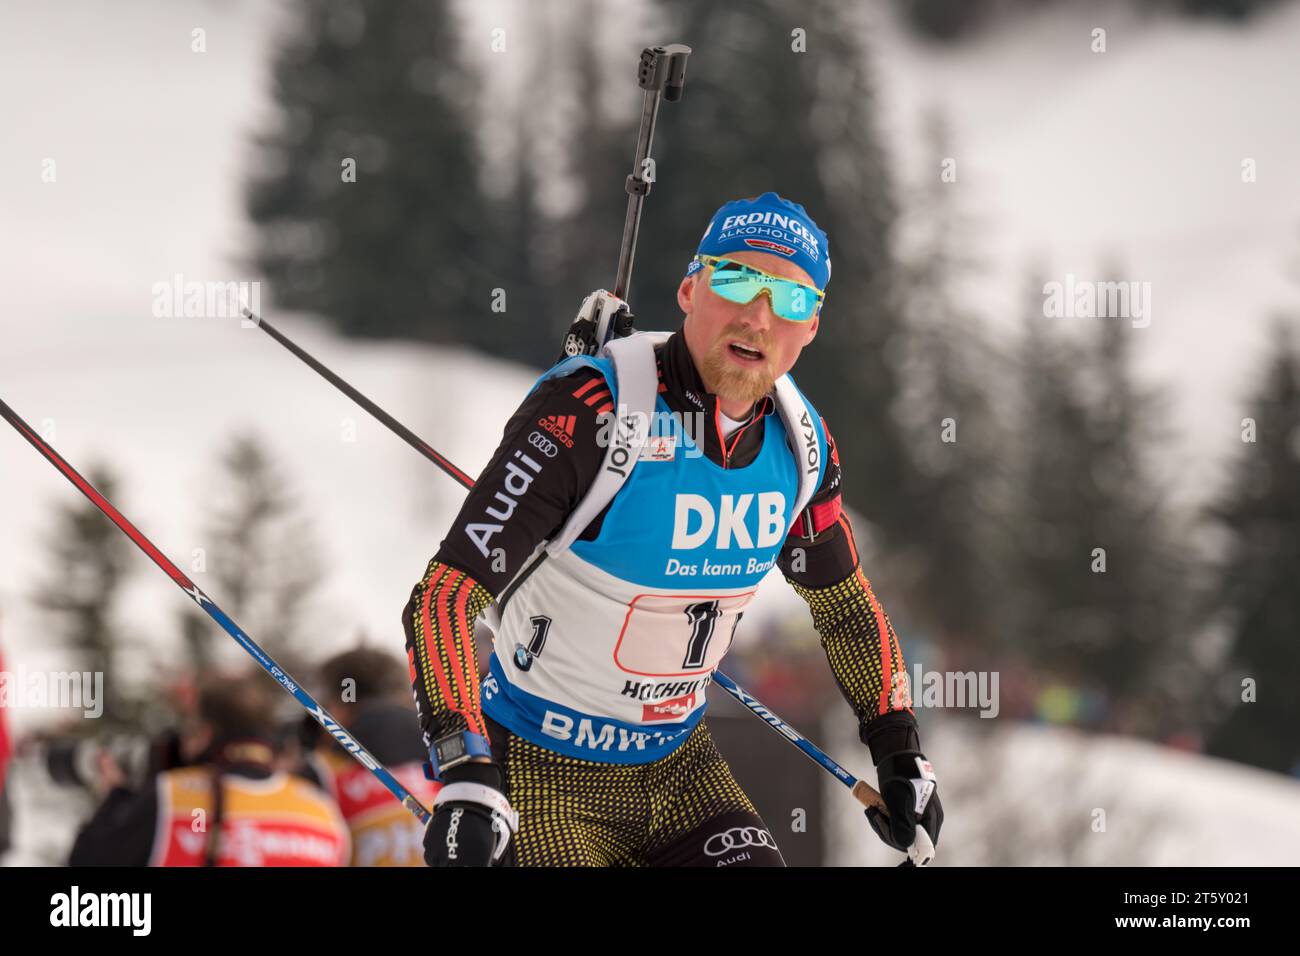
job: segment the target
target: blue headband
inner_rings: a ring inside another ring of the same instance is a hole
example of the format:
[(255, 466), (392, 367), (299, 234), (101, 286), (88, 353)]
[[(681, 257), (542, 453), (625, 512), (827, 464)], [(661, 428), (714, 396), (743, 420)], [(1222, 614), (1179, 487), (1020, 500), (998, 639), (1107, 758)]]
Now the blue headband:
[[(719, 256), (729, 252), (748, 250), (776, 255), (786, 258), (807, 272), (819, 290), (824, 290), (830, 278), (829, 242), (826, 235), (808, 215), (803, 206), (789, 201), (770, 191), (756, 198), (737, 200), (725, 204), (714, 214), (698, 246), (697, 255)], [(698, 261), (692, 261), (687, 271), (688, 277), (703, 266)]]

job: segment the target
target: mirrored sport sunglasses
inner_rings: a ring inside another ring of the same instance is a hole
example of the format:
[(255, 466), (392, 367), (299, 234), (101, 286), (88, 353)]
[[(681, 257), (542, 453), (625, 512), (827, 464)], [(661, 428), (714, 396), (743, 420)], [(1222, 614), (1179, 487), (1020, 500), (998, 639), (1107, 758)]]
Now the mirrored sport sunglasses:
[(710, 289), (723, 298), (739, 304), (747, 303), (763, 292), (768, 292), (772, 310), (776, 315), (791, 321), (806, 322), (814, 317), (825, 294), (813, 286), (767, 273), (755, 267), (730, 259), (698, 254), (694, 259), (703, 265), (712, 267), (709, 283)]

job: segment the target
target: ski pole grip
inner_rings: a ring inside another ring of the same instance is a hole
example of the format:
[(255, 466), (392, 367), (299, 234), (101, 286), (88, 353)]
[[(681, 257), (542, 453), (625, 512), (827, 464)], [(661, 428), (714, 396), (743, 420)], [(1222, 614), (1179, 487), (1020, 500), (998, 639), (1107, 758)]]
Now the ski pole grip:
[(888, 817), (888, 810), (881, 795), (869, 784), (862, 780), (858, 780), (853, 786), (851, 790), (852, 795), (865, 807), (876, 809)]
[[(926, 866), (932, 861), (935, 855), (935, 847), (926, 830), (918, 823), (913, 844), (907, 849), (908, 859), (903, 865)], [(874, 808), (887, 817), (889, 816), (887, 808), (879, 792), (862, 780), (858, 780), (851, 789), (852, 795), (865, 807)]]

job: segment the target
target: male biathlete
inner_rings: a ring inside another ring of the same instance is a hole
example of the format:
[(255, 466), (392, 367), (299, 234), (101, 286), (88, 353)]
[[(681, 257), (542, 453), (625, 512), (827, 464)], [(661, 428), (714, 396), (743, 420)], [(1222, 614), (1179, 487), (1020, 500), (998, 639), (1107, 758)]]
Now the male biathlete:
[[(801, 206), (771, 193), (725, 204), (712, 218), (676, 295), (685, 319), (676, 333), (637, 333), (610, 341), (599, 356), (566, 358), (542, 375), (506, 425), (504, 436), (402, 611), (413, 687), (431, 770), (443, 784), (423, 841), (429, 865), (784, 865), (774, 839), (717, 750), (703, 721), (708, 686), (760, 581), (775, 564), (809, 608), (834, 676), (858, 720), (860, 738), (870, 750), (889, 815), (867, 810), (872, 827), (889, 846), (906, 851), (920, 824), (936, 844), (943, 817), (932, 768), (921, 752), (904, 661), (894, 630), (861, 568), (848, 517), (841, 509), (839, 453), (825, 423), (787, 374), (815, 335), (831, 269), (827, 237)], [(493, 628), (494, 650), (481, 686), (472, 633), (481, 613)]]

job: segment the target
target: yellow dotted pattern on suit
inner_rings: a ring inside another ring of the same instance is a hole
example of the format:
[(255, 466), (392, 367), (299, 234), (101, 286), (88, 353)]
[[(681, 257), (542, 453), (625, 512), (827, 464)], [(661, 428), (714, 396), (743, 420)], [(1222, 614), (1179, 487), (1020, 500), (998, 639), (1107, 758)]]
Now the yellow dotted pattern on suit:
[(656, 762), (637, 765), (604, 764), (563, 756), (510, 733), (503, 766), (508, 797), (519, 816), (519, 831), (516, 838), (516, 863), (521, 866), (643, 866), (650, 856), (716, 816), (730, 812), (756, 813), (702, 722), (677, 750)]
[(893, 627), (859, 566), (843, 581), (825, 588), (807, 588), (787, 578), (793, 588), (808, 605), (832, 672), (859, 720), (865, 722), (887, 712), (910, 709), (912, 702), (904, 659)]

